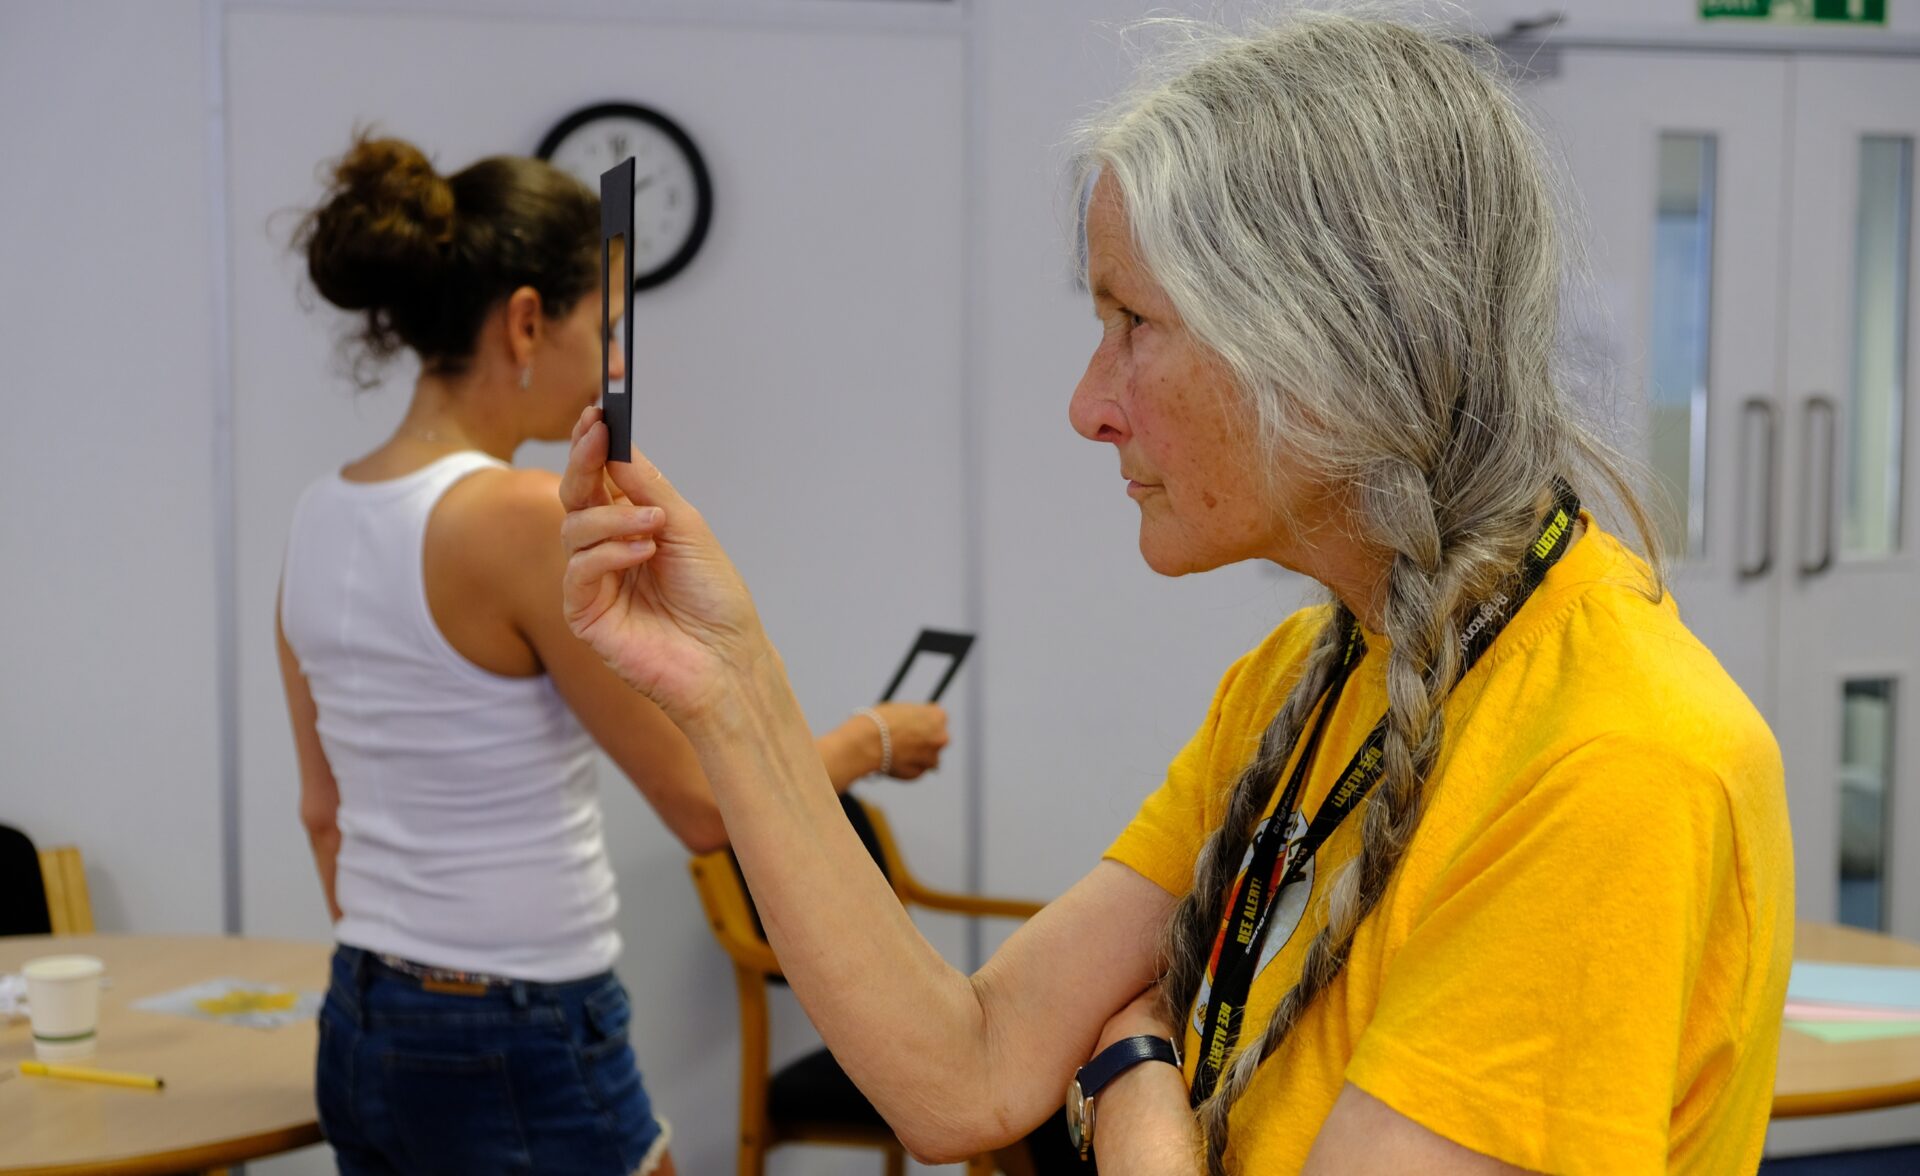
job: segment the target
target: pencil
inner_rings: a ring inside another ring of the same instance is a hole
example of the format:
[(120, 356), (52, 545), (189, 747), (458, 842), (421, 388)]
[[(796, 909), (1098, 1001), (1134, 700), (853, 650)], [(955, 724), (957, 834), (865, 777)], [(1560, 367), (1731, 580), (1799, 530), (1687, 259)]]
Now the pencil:
[(140, 1088), (159, 1089), (164, 1088), (164, 1080), (159, 1076), (103, 1070), (90, 1067), (47, 1063), (35, 1061), (22, 1061), (19, 1068), (23, 1074)]

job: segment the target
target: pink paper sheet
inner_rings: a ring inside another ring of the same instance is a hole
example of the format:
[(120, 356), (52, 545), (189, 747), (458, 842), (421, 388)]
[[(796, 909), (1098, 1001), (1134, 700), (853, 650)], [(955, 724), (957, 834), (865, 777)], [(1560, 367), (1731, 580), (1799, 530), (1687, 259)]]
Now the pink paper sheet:
[(1784, 1014), (1785, 1019), (1834, 1022), (1857, 1021), (1911, 1021), (1917, 1019), (1914, 1010), (1842, 1005), (1811, 1001), (1788, 1000)]

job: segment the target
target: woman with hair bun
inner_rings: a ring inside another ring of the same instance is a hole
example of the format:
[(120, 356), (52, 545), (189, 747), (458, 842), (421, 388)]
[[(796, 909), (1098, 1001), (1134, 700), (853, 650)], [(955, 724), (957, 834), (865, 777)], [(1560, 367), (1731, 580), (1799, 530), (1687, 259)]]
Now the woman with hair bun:
[(1149, 567), (1176, 576), (1259, 558), (1315, 578), (1327, 592), (1228, 669), (1192, 739), (1100, 863), (968, 977), (941, 961), (875, 879), (842, 867), (858, 858), (752, 601), (698, 514), (646, 460), (607, 465), (605, 429), (590, 409), (578, 424), (564, 487), (569, 622), (624, 678), (671, 713), (691, 738), (793, 989), (841, 1063), (917, 1155), (952, 1160), (1014, 1139), (1062, 1105), (1102, 1174), (1751, 1173), (1764, 1143), (1793, 936), (1791, 855), (1779, 750), (1760, 715), (1680, 619), (1656, 568), (1597, 523), (1580, 499), (1608, 493), (1640, 515), (1621, 461), (1579, 423), (1553, 362), (1560, 269), (1549, 184), (1518, 105), (1460, 38), (1385, 20), (1306, 14), (1251, 34), (1182, 34), (1161, 80), (1124, 99), (1085, 132), (1087, 278), (1102, 335), (1068, 409), (1078, 433), (1115, 449)]
[[(560, 439), (598, 394), (601, 338), (599, 200), (583, 184), (539, 160), (495, 156), (444, 177), (409, 143), (362, 136), (332, 168), (330, 190), (298, 233), (314, 286), (332, 304), (362, 316), (359, 369), (407, 350), (421, 363), (410, 409), (388, 442), (309, 487), (294, 512), (281, 588), (278, 647), (301, 773), (301, 810), (339, 942), (320, 1026), (317, 1084), (321, 1122), (343, 1173), (671, 1174), (667, 1126), (654, 1116), (628, 1041), (629, 1000), (610, 969), (622, 948), (596, 790), (594, 744), (607, 752), (692, 853), (726, 844), (714, 798), (687, 739), (657, 706), (627, 689), (569, 629), (558, 605), (565, 560), (556, 475), (508, 464), (524, 441)], [(909, 780), (936, 766), (946, 739), (944, 712), (933, 706), (887, 705), (859, 713), (814, 743), (816, 764), (838, 790), (875, 771)]]

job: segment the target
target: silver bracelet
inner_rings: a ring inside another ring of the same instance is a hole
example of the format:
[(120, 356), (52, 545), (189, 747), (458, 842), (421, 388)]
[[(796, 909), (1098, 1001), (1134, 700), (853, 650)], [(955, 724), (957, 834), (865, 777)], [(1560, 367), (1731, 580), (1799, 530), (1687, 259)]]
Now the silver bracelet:
[(881, 742), (881, 761), (878, 773), (885, 775), (891, 775), (893, 760), (891, 733), (888, 723), (878, 710), (872, 707), (864, 707), (854, 712), (872, 720), (878, 729)]

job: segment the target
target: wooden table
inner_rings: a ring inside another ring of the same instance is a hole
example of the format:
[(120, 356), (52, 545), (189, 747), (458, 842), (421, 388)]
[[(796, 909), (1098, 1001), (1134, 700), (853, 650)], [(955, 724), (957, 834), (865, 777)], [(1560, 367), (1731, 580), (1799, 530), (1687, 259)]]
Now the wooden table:
[[(1844, 1113), (1920, 1103), (1920, 1035), (1832, 1045), (1788, 1027), (1782, 1033), (1772, 1116), (1777, 1119)], [(1891, 965), (1920, 967), (1920, 945), (1846, 927), (1802, 922), (1796, 928), (1795, 959), (1804, 961)]]
[(131, 1002), (223, 976), (319, 993), (325, 989), (331, 944), (226, 938), (94, 935), (0, 938), (0, 973), (17, 972), (25, 960), (49, 954), (89, 954), (104, 960), (109, 986), (102, 993), (97, 1055), (75, 1064), (161, 1075), (166, 1089), (151, 1091), (20, 1075), (17, 1063), (33, 1056), (29, 1025), (24, 1019), (0, 1024), (0, 1173), (36, 1172), (72, 1176), (135, 1176), (216, 1168), (321, 1142), (312, 1088), (317, 1027), (310, 1020), (275, 1030), (262, 1030), (130, 1009)]

